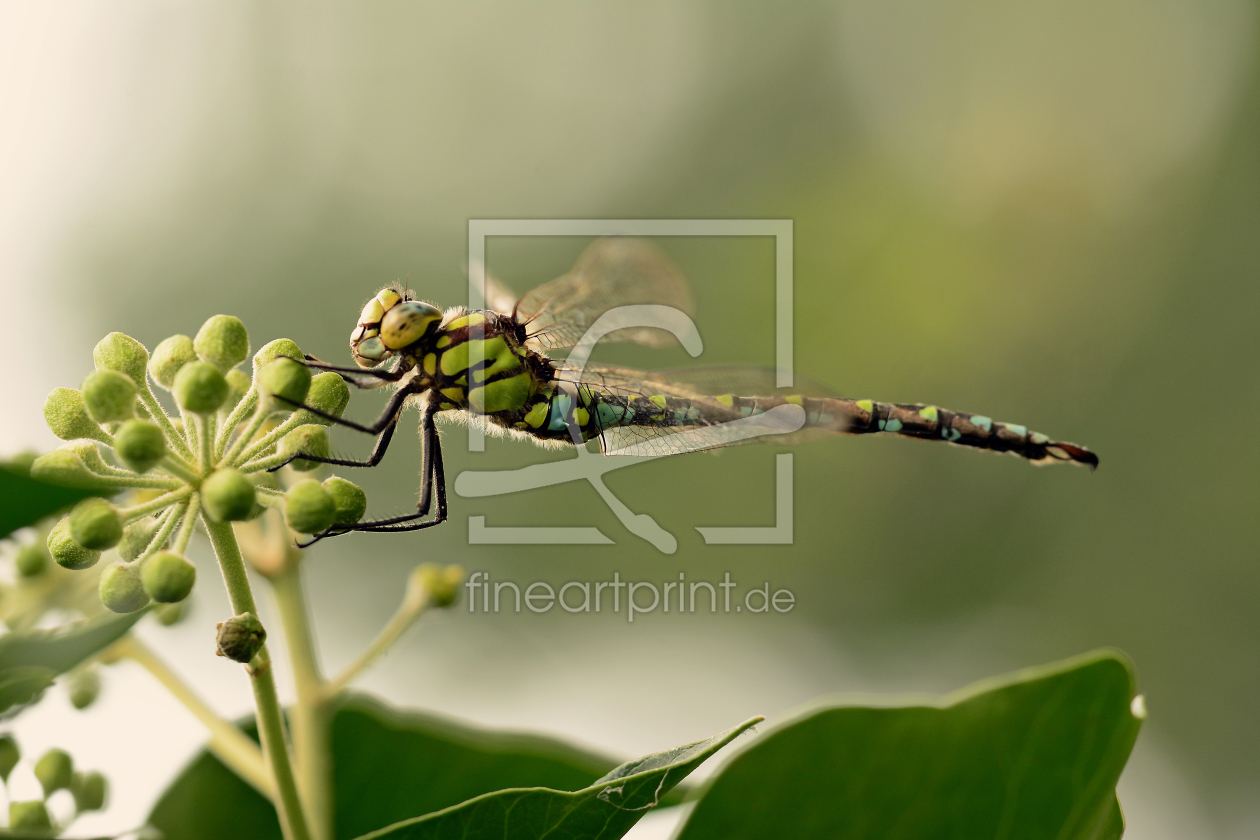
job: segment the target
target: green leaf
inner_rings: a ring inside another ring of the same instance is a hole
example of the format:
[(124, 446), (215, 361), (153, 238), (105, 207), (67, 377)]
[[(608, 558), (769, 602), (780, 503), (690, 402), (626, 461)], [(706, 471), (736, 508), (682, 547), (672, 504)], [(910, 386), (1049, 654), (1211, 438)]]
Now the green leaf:
[(363, 840), (443, 840), (448, 837), (463, 840), (536, 840), (543, 837), (580, 838), (584, 840), (614, 840), (624, 835), (649, 810), (659, 804), (665, 794), (715, 752), (762, 719), (756, 718), (716, 736), (623, 764), (589, 786), (573, 793), (537, 787), (502, 790), (487, 794), (439, 812), (407, 820), (363, 836)]
[(1141, 725), (1130, 709), (1136, 690), (1127, 660), (1120, 654), (1105, 651), (978, 685), (933, 703), (894, 708), (824, 705), (813, 708), (767, 732), (734, 756), (708, 785), (678, 837), (683, 840), (783, 837), (827, 837), (836, 840), (921, 838), (1054, 838), (1068, 840), (1119, 837), (1124, 828), (1114, 790)]
[[(366, 697), (352, 697), (343, 702), (333, 717), (332, 734), (335, 774), (337, 838), (351, 838), (397, 821), (446, 808), (485, 793), (505, 788), (537, 786), (569, 790), (582, 788), (617, 764), (615, 760), (544, 736), (487, 731), (431, 714), (401, 711)], [(202, 752), (165, 792), (148, 819), (151, 824), (182, 840), (216, 840), (223, 837), (281, 838), (273, 806), (212, 756)], [(233, 802), (230, 812), (216, 806), (217, 802)], [(254, 735), (252, 723), (245, 730)]]
[(0, 466), (0, 538), (6, 537), (17, 529), (35, 524), (40, 520), (93, 495), (103, 495), (97, 491), (66, 487), (32, 478), (9, 466)]
[(0, 715), (12, 714), (31, 702), (51, 683), (54, 677), (69, 670), (121, 638), (147, 611), (142, 611), (126, 615), (104, 615), (93, 619), (76, 622), (56, 629), (13, 632), (0, 636)]

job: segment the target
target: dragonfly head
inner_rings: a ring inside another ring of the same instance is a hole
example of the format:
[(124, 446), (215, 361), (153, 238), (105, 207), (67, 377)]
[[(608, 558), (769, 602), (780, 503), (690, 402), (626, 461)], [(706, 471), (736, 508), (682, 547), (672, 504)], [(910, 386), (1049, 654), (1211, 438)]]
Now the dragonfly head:
[(350, 345), (356, 362), (360, 367), (373, 368), (435, 331), (442, 318), (441, 311), (429, 303), (412, 299), (408, 293), (389, 287), (382, 290), (365, 305), (350, 339)]

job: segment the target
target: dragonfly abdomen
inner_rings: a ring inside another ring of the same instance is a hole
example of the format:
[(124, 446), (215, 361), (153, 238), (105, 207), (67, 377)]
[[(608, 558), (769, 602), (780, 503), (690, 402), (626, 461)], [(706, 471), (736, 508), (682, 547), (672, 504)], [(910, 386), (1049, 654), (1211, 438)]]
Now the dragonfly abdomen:
[(844, 431), (850, 434), (887, 433), (927, 440), (938, 440), (962, 446), (1012, 454), (1036, 464), (1064, 462), (1084, 464), (1093, 469), (1098, 465), (1098, 456), (1077, 444), (1053, 440), (1022, 425), (994, 421), (988, 416), (953, 411), (925, 404), (894, 404), (863, 400), (822, 399), (805, 401), (830, 404), (833, 413), (847, 415), (850, 423)]

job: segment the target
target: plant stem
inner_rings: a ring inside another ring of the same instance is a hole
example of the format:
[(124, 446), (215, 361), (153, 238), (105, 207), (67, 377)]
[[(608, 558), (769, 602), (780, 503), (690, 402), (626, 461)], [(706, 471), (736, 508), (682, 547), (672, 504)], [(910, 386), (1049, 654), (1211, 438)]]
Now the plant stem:
[(222, 457), (233, 432), (240, 424), (245, 417), (255, 410), (259, 397), (256, 387), (251, 384), (251, 388), (227, 417), (216, 436), (214, 454), (216, 461)]
[(298, 784), (311, 821), (311, 832), (314, 840), (333, 840), (334, 806), (330, 733), (332, 711), (326, 695), (303, 588), (299, 562), (289, 562), (271, 581), (283, 625), (295, 681), (296, 701), (291, 717)]
[(193, 459), (193, 454), (174, 426), (170, 418), (155, 397), (146, 382), (139, 390), (138, 397), (153, 419), (163, 430), (168, 438), (175, 446), (179, 453), (185, 460)]
[(273, 445), (290, 432), (302, 424), (299, 410), (295, 410), (288, 418), (247, 449), (245, 453), (237, 456), (234, 463), (245, 463), (261, 454), (269, 447)]
[[(312, 840), (297, 789), (287, 741), (282, 713), (278, 698), (268, 650), (264, 643), (250, 664), (249, 671), (254, 692), (258, 725), (264, 753), (274, 779), (277, 795), (275, 800), (285, 840)], [(230, 523), (218, 523), (203, 517), (204, 524), (217, 556), (233, 610), (237, 615), (248, 612), (257, 615), (257, 609), (242, 556)]]
[(327, 697), (331, 699), (346, 689), (351, 682), (377, 658), (398, 640), (401, 636), (419, 617), (429, 605), (428, 591), (422, 585), (418, 585), (413, 577), (408, 584), (408, 588), (402, 603), (390, 621), (356, 659), (337, 676), (325, 684), (324, 689)]
[(128, 634), (113, 647), (118, 655), (130, 659), (143, 667), (195, 716), (206, 726), (211, 735), (207, 749), (234, 772), (267, 798), (275, 800), (275, 789), (260, 748), (237, 727), (215, 714), (190, 687), (184, 682), (146, 645), (132, 634)]

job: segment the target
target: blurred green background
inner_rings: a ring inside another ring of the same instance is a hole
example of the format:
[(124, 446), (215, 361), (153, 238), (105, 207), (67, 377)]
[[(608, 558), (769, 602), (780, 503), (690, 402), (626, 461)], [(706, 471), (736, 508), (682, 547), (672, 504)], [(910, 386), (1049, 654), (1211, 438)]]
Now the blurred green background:
[[(1244, 3), (431, 5), (121, 3), (3, 5), (0, 19), (0, 274), (4, 346), (11, 370), (0, 442), (5, 452), (55, 444), (39, 418), (44, 393), (83, 378), (96, 340), (116, 328), (152, 345), (221, 311), (243, 317), (256, 344), (285, 335), (321, 358), (348, 361), (347, 336), (366, 297), (398, 278), (441, 305), (463, 303), (469, 218), (787, 218), (795, 222), (795, 369), (848, 395), (977, 411), (1091, 447), (1103, 460), (1097, 474), (897, 439), (845, 438), (800, 448), (795, 458), (794, 545), (706, 547), (694, 526), (773, 523), (773, 446), (667, 459), (609, 474), (610, 488), (679, 537), (679, 552), (667, 557), (627, 532), (586, 484), (490, 499), (454, 499), (450, 524), (415, 536), (358, 535), (325, 543), (308, 558), (323, 653), (334, 671), (374, 634), (415, 562), (441, 559), (512, 581), (722, 579), (792, 589), (798, 605), (789, 615), (541, 615), (446, 614), (408, 637), (365, 683), (390, 699), (495, 723), (551, 729), (630, 753), (705, 736), (753, 713), (778, 714), (821, 693), (848, 691), (947, 691), (984, 676), (1113, 644), (1134, 657), (1151, 715), (1121, 792), (1135, 837), (1254, 837), (1260, 769), (1255, 447), (1258, 274), (1260, 270), (1260, 94), (1254, 8)], [(660, 241), (696, 286), (705, 364), (774, 364), (772, 240), (679, 238)], [(205, 643), (223, 599), (203, 582), (196, 626), (154, 638), (228, 710), (244, 711), (249, 698)], [(583, 240), (493, 238), (488, 269), (519, 293), (567, 270)], [(595, 524), (618, 543), (607, 547), (469, 546), (468, 516), (496, 525)], [(413, 504), (420, 447), (400, 434), (385, 466), (361, 478), (381, 515)], [(569, 457), (498, 439), (470, 454), (458, 429), (447, 435), (448, 475)], [(611, 346), (596, 358), (650, 369), (688, 364), (686, 353)], [(384, 400), (370, 393), (353, 398), (350, 414), (373, 418)], [(339, 432), (340, 449), (364, 455), (368, 442)]]

